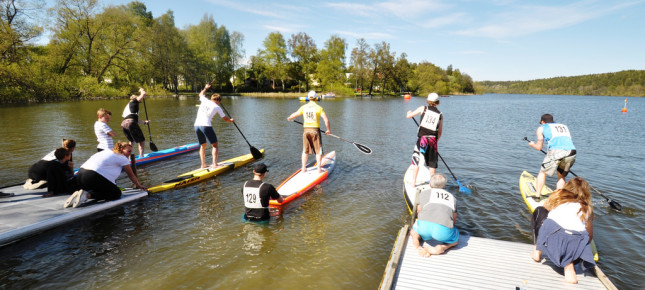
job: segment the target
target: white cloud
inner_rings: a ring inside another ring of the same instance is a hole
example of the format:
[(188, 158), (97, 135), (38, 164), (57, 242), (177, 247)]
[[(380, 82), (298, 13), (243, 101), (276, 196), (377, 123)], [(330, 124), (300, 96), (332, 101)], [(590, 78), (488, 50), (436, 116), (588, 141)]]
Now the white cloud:
[(284, 34), (287, 33), (291, 33), (296, 31), (292, 28), (288, 27), (277, 26), (269, 25), (264, 25), (263, 27), (271, 31), (277, 31)]
[(343, 35), (354, 38), (359, 39), (359, 38), (363, 38), (367, 40), (374, 39), (378, 40), (389, 39), (395, 39), (396, 37), (390, 34), (386, 33), (375, 32), (365, 33), (361, 33), (350, 31), (334, 31), (334, 33), (341, 35)]

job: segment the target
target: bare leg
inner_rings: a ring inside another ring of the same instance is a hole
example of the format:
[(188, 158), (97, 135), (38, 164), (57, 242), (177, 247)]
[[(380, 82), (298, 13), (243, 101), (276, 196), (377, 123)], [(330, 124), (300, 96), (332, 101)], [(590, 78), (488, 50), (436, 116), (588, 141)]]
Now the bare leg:
[(432, 255), (431, 254), (426, 248), (421, 246), (422, 241), (423, 241), (420, 236), (416, 231), (412, 230), (410, 230), (410, 236), (412, 240), (413, 244), (413, 245), (418, 252), (420, 256), (425, 257), (429, 257)]
[(217, 159), (218, 161), (218, 142), (214, 142), (216, 143), (212, 143), (212, 150), (213, 162), (212, 167), (214, 168), (218, 166)]
[(562, 189), (564, 186), (566, 182), (565, 179), (560, 172), (557, 172), (558, 178), (557, 184), (556, 185), (556, 189)]
[(536, 179), (536, 185), (537, 189), (536, 196), (538, 198), (541, 196), (542, 190), (545, 184), (546, 177), (546, 173), (541, 171), (540, 171)]
[(565, 281), (568, 283), (577, 284), (578, 282), (577, 277), (573, 263), (571, 263), (564, 267), (564, 269)]
[(318, 154), (316, 154), (316, 158), (317, 164), (318, 173), (321, 173), (322, 171), (321, 167), (322, 157), (322, 152)]
[(142, 157), (144, 153), (145, 147), (145, 141), (141, 142), (138, 143), (139, 153), (140, 153), (139, 156)]
[(541, 260), (541, 251), (538, 251), (536, 248), (536, 246), (534, 246), (534, 249), (531, 255), (531, 257), (534, 261), (539, 263)]
[(200, 144), (199, 154), (201, 162), (201, 168), (206, 168), (207, 166), (205, 162), (205, 158), (206, 146), (208, 144), (204, 143), (202, 144)]
[(306, 172), (306, 165), (308, 157), (308, 155), (307, 154), (303, 152), (301, 158), (302, 165), (301, 170), (302, 173)]
[(430, 253), (434, 255), (437, 255), (442, 254), (448, 249), (457, 245), (459, 243), (457, 242), (450, 244), (440, 244), (434, 247), (435, 248), (430, 248)]
[(410, 184), (414, 186), (416, 186), (416, 181), (417, 175), (419, 171), (419, 167), (416, 165), (412, 164), (408, 167), (411, 169), (412, 169), (412, 179)]

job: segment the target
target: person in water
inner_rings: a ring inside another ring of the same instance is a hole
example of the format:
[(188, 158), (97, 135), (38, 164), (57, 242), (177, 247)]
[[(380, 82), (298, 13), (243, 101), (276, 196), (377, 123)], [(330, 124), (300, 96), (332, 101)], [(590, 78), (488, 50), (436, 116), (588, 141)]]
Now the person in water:
[(545, 114), (541, 116), (540, 125), (536, 130), (537, 142), (529, 141), (529, 146), (534, 149), (540, 151), (545, 141), (548, 143), (548, 151), (541, 165), (536, 181), (536, 185), (537, 189), (535, 199), (539, 201), (546, 179), (546, 175), (553, 176), (557, 169), (558, 180), (556, 184), (556, 189), (562, 189), (565, 183), (565, 178), (568, 174), (575, 161), (576, 155), (576, 150), (572, 140), (570, 132), (567, 126), (563, 124), (555, 123), (551, 114)]
[(326, 128), (325, 135), (331, 135), (330, 123), (324, 109), (315, 102), (317, 98), (316, 92), (312, 90), (308, 94), (309, 102), (302, 106), (288, 117), (288, 121), (292, 121), (299, 116), (303, 115), (303, 149), (301, 159), (302, 166), (301, 168), (301, 172), (306, 172), (306, 166), (309, 154), (315, 154), (318, 167), (318, 173), (322, 172), (321, 168), (323, 151), (320, 130), (320, 118), (322, 117), (325, 123)]
[(594, 257), (591, 247), (591, 241), (593, 237), (593, 209), (589, 184), (582, 178), (576, 177), (566, 182), (563, 187), (551, 193), (542, 206), (538, 206), (533, 213), (532, 223), (533, 235), (535, 246), (531, 256), (535, 262), (540, 262), (542, 253), (545, 252), (551, 262), (564, 270), (565, 282), (577, 284), (577, 278), (574, 266), (574, 262), (582, 261), (582, 270), (593, 268), (595, 264)]
[[(442, 254), (448, 249), (458, 244), (459, 236), (459, 232), (455, 225), (457, 217), (457, 203), (455, 197), (450, 193), (444, 189), (447, 181), (444, 175), (440, 174), (434, 174), (431, 178), (430, 182), (431, 188), (422, 191), (419, 195), (418, 205), (417, 209), (418, 217), (414, 224), (410, 234), (413, 244), (421, 256), (426, 257)], [(442, 243), (432, 247), (423, 246), (423, 241), (436, 240)]]
[(269, 204), (270, 199), (274, 199), (281, 203), (283, 200), (282, 196), (278, 193), (274, 186), (268, 183), (263, 182), (268, 170), (267, 166), (263, 163), (259, 163), (254, 166), (253, 175), (254, 175), (253, 179), (244, 183), (242, 190), (245, 207), (244, 219), (251, 221), (265, 221), (270, 219)]
[(413, 170), (411, 184), (415, 186), (421, 160), (423, 158), (425, 165), (429, 167), (430, 176), (434, 175), (436, 171), (438, 160), (438, 148), (437, 143), (442, 133), (443, 115), (437, 108), (440, 102), (438, 94), (434, 93), (430, 93), (427, 98), (427, 106), (419, 106), (416, 110), (407, 112), (406, 117), (409, 119), (421, 114), (417, 136), (417, 141), (412, 156), (412, 161), (409, 169)]
[(77, 178), (81, 189), (75, 192), (65, 201), (63, 207), (77, 207), (90, 199), (110, 201), (120, 199), (122, 194), (121, 190), (116, 184), (116, 180), (123, 169), (134, 184), (135, 188), (146, 190), (148, 189), (140, 184), (130, 165), (130, 156), (133, 150), (132, 145), (127, 142), (117, 142), (114, 146), (113, 150), (106, 150), (93, 154), (81, 167), (77, 175)]
[(217, 136), (211, 124), (212, 118), (217, 114), (226, 122), (233, 123), (234, 119), (226, 116), (220, 105), (222, 99), (219, 94), (213, 94), (210, 99), (206, 98), (206, 91), (212, 86), (207, 83), (203, 90), (200, 92), (199, 97), (201, 103), (199, 107), (194, 125), (195, 132), (197, 136), (200, 147), (199, 154), (201, 162), (201, 168), (207, 168), (208, 166), (205, 160), (207, 141), (212, 145), (212, 154), (213, 162), (211, 167), (214, 168), (218, 166), (218, 141)]
[(139, 152), (139, 156), (143, 156), (145, 149), (145, 138), (139, 124), (147, 124), (151, 121), (147, 120), (143, 121), (139, 120), (139, 104), (143, 101), (146, 96), (146, 92), (143, 88), (139, 88), (139, 96), (132, 95), (129, 102), (124, 109), (122, 116), (124, 119), (121, 124), (121, 126), (126, 137), (130, 142), (131, 145), (138, 144)]

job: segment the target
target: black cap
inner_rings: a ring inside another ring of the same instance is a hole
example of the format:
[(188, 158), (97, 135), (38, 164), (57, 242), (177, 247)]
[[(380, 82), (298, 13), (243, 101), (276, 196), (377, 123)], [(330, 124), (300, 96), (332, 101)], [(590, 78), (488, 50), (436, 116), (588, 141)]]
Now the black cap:
[(268, 172), (268, 168), (267, 167), (264, 163), (259, 163), (254, 166), (254, 172), (260, 174), (262, 174)]

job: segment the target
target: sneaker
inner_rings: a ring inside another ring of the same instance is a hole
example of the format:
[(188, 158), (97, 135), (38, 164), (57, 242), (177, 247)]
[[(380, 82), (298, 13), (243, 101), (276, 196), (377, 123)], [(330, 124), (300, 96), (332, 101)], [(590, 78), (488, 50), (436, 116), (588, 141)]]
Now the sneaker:
[(85, 203), (88, 199), (87, 194), (88, 196), (88, 192), (83, 190), (77, 199), (75, 199), (72, 205), (73, 208), (76, 208), (81, 204)]
[(72, 205), (72, 203), (76, 200), (78, 196), (80, 196), (83, 191), (84, 190), (80, 190), (76, 191), (69, 197), (66, 200), (63, 206), (65, 208), (66, 208)]
[(33, 182), (33, 180), (28, 178), (23, 186), (23, 188), (30, 190), (33, 190), (41, 188), (42, 186), (46, 184), (46, 180), (41, 180), (37, 182)]

